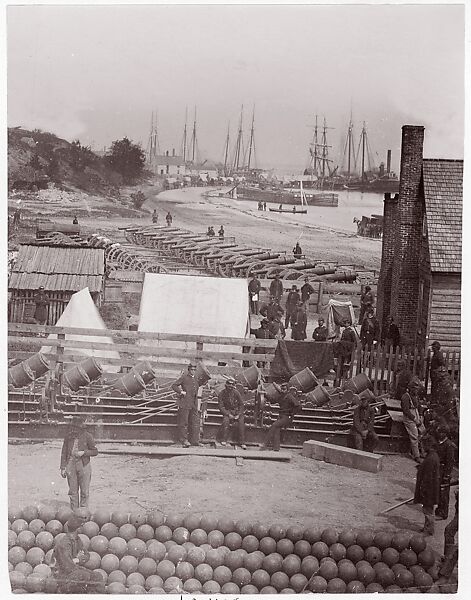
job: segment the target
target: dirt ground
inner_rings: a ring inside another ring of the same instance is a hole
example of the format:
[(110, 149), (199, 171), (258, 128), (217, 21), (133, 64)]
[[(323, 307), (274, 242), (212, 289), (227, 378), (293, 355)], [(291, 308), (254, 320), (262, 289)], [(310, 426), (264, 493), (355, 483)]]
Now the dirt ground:
[[(159, 458), (99, 454), (92, 462), (91, 509), (100, 508), (121, 509), (129, 512), (157, 508), (166, 513), (205, 513), (270, 524), (313, 526), (380, 530), (418, 532), (423, 525), (422, 507), (415, 505), (403, 506), (385, 515), (378, 514), (389, 507), (413, 495), (416, 470), (414, 462), (407, 457), (387, 455), (383, 457), (383, 470), (375, 474), (333, 465), (303, 457), (300, 451), (291, 451), (291, 462), (245, 459), (242, 466), (236, 466), (235, 459), (196, 456)], [(10, 444), (8, 448), (8, 492), (9, 506), (25, 506), (32, 503), (44, 503), (59, 506), (68, 504), (67, 483), (59, 474), (61, 440), (42, 443)], [(443, 531), (446, 523), (439, 521), (436, 527), (436, 535), (428, 541), (439, 552), (443, 552)], [(105, 449), (108, 444), (98, 444), (98, 449)], [(453, 513), (453, 501), (450, 506), (450, 519)]]

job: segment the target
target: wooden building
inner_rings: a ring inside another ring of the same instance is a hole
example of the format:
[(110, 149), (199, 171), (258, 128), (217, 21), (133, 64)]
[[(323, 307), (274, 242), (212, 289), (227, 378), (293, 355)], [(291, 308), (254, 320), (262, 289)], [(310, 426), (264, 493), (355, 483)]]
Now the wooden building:
[(96, 305), (100, 306), (104, 299), (105, 273), (105, 257), (104, 250), (100, 248), (51, 246), (31, 244), (20, 245), (17, 257), (11, 271), (8, 284), (9, 300), (9, 322), (31, 322), (35, 309), (33, 298), (40, 286), (44, 286), (50, 302), (47, 324), (54, 325), (64, 310), (68, 302), (73, 294), (87, 287)]
[(424, 127), (404, 126), (402, 140), (400, 188), (397, 195), (385, 194), (382, 257), (382, 261), (378, 287), (378, 317), (384, 329), (388, 315), (392, 315), (398, 325), (403, 343), (423, 348), (435, 340), (439, 341), (444, 349), (459, 350), (461, 345), (462, 208), (463, 200), (463, 160), (423, 159)]

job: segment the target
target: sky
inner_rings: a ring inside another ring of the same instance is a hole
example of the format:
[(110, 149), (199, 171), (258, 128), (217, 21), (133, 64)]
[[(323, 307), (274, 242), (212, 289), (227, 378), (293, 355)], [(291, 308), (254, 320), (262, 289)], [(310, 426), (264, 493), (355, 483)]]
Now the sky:
[(336, 163), (341, 159), (348, 121), (352, 113), (356, 141), (364, 121), (375, 165), (385, 160), (388, 147), (392, 150), (393, 168), (398, 171), (402, 124), (425, 125), (425, 157), (462, 158), (464, 134), (464, 6), (448, 5), (206, 5), (11, 6), (7, 7), (8, 125), (48, 130), (70, 141), (75, 138), (97, 150), (125, 136), (147, 147), (153, 110), (157, 114), (160, 149), (180, 152), (187, 106), (190, 133), (195, 105), (199, 157), (222, 161), (228, 125), (233, 149), (243, 104), (243, 139), (248, 143), (253, 109), (256, 167), (304, 168), (308, 161), (308, 150), (316, 114), (327, 122), (330, 153)]

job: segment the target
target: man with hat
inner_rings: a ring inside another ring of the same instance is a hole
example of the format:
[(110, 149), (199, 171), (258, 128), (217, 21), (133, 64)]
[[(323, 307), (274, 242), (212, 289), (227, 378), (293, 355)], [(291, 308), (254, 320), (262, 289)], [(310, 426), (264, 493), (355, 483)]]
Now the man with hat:
[(87, 563), (90, 557), (89, 552), (84, 548), (82, 540), (79, 536), (84, 519), (74, 515), (66, 522), (66, 531), (65, 535), (56, 541), (53, 552), (52, 569), (55, 578), (58, 583), (58, 589), (59, 593), (68, 594), (105, 593), (105, 582), (101, 574), (82, 566)]
[(410, 381), (407, 387), (407, 391), (401, 396), (401, 406), (403, 414), (403, 420), (404, 426), (408, 434), (410, 441), (412, 458), (418, 463), (421, 463), (419, 447), (419, 434), (424, 430), (419, 412), (419, 393), (421, 386), (420, 381), (414, 376)]
[(374, 308), (368, 309), (364, 318), (361, 324), (360, 335), (360, 339), (363, 347), (367, 348), (371, 350), (373, 344), (377, 343), (379, 336), (379, 323), (375, 315)]
[(297, 306), (292, 319), (292, 327), (291, 338), (294, 340), (305, 340), (307, 336), (306, 330), (307, 324), (307, 320), (306, 307), (301, 300), (297, 302)]
[(252, 314), (258, 314), (258, 309), (259, 297), (261, 286), (260, 280), (258, 279), (256, 274), (253, 274), (252, 279), (249, 281), (248, 288), (250, 304), (250, 309)]
[[(263, 318), (260, 323), (260, 328), (256, 329), (251, 329), (250, 332), (252, 334), (258, 339), (275, 339), (271, 332), (269, 328), (269, 321), (267, 318)], [(263, 347), (254, 347), (254, 354), (263, 354), (268, 350)], [(262, 367), (266, 366), (264, 361), (257, 362), (257, 366)]]
[(328, 336), (327, 328), (324, 323), (326, 322), (324, 320), (321, 316), (318, 320), (318, 327), (315, 328), (313, 332), (312, 337), (314, 341), (324, 342), (327, 341), (327, 334)]
[(441, 400), (438, 397), (438, 392), (443, 373), (446, 373), (445, 364), (445, 360), (439, 341), (434, 341), (431, 346), (432, 354), (430, 361), (431, 398), (433, 402), (437, 403)]
[(286, 304), (285, 329), (293, 324), (298, 304), (301, 299), (298, 290), (297, 286), (293, 284), (291, 289), (288, 293)]
[(192, 445), (199, 446), (199, 426), (198, 403), (198, 397), (199, 385), (196, 376), (196, 365), (193, 363), (189, 363), (187, 373), (183, 373), (171, 386), (172, 390), (178, 394), (178, 413), (177, 417), (178, 429), (178, 440), (184, 448)]
[(33, 317), (37, 324), (45, 325), (47, 323), (48, 317), (49, 299), (47, 295), (44, 290), (44, 286), (39, 286), (37, 293), (34, 295), (33, 300), (35, 304), (35, 311)]
[(414, 503), (422, 504), (425, 520), (424, 527), (422, 531), (426, 536), (434, 535), (435, 531), (435, 522), (434, 509), (439, 501), (440, 479), (440, 462), (437, 450), (437, 444), (436, 440), (433, 436), (427, 435), (422, 440), (424, 451), (426, 455), (424, 460), (418, 467), (414, 498)]
[(436, 511), (436, 518), (440, 520), (447, 520), (449, 511), (449, 500), (451, 476), (455, 461), (455, 457), (456, 445), (448, 438), (448, 429), (446, 425), (439, 425), (436, 430), (437, 450), (440, 461), (440, 495), (438, 505)]
[(396, 367), (395, 372), (394, 383), (392, 392), (394, 399), (401, 400), (404, 393), (406, 393), (408, 385), (411, 380), (413, 376), (412, 372), (408, 367), (406, 361), (403, 359), (398, 359)]
[(230, 427), (237, 422), (238, 427), (239, 441), (242, 449), (246, 449), (245, 440), (245, 425), (244, 414), (245, 410), (243, 400), (240, 394), (236, 388), (236, 381), (231, 377), (226, 380), (225, 388), (218, 394), (218, 401), (219, 409), (223, 417), (221, 428), (222, 445), (225, 446), (227, 443)]
[(279, 304), (283, 295), (283, 284), (280, 278), (280, 274), (276, 272), (275, 277), (271, 282), (269, 289), (270, 294), (273, 299)]
[(365, 286), (363, 293), (361, 295), (360, 302), (360, 306), (359, 323), (362, 324), (364, 316), (368, 312), (373, 308), (374, 304), (374, 295), (372, 291), (370, 286)]
[(374, 430), (374, 419), (375, 415), (374, 410), (370, 405), (367, 397), (360, 397), (359, 403), (355, 408), (353, 412), (353, 423), (351, 431), (355, 448), (359, 450), (364, 450), (368, 452), (373, 452), (378, 442), (378, 437)]
[(314, 292), (314, 288), (312, 286), (309, 282), (309, 278), (307, 275), (304, 280), (305, 282), (301, 288), (301, 299), (303, 303), (305, 303), (309, 301), (310, 297)]
[(280, 395), (277, 401), (279, 405), (279, 418), (273, 423), (268, 431), (266, 440), (261, 449), (267, 449), (271, 443), (274, 451), (280, 451), (280, 446), (281, 430), (287, 427), (292, 423), (294, 415), (300, 410), (301, 404), (301, 400), (297, 393), (297, 389), (293, 386), (289, 387), (287, 383), (282, 383), (280, 387), (274, 384), (279, 391)]
[(69, 487), (70, 505), (73, 511), (79, 507), (89, 508), (89, 492), (92, 472), (91, 468), (90, 457), (98, 455), (98, 453), (93, 436), (85, 427), (85, 418), (82, 416), (73, 416), (70, 423), (69, 429), (65, 436), (62, 447), (60, 466), (60, 472), (62, 477), (67, 479)]

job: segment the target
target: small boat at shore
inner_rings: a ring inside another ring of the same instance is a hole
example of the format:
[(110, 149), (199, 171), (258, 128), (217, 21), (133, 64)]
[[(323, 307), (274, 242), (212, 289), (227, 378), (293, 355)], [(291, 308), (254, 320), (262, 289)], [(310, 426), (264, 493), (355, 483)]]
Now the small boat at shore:
[(307, 209), (297, 209), (294, 205), (293, 209), (285, 208), (279, 209), (281, 208), (273, 208), (269, 207), (269, 211), (272, 212), (281, 213), (302, 214), (307, 214)]

